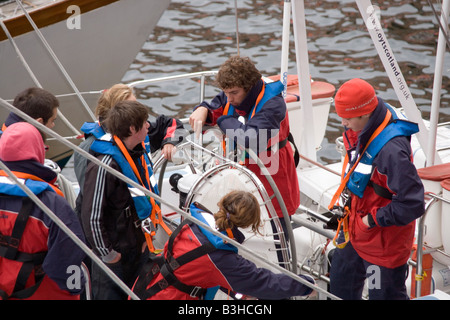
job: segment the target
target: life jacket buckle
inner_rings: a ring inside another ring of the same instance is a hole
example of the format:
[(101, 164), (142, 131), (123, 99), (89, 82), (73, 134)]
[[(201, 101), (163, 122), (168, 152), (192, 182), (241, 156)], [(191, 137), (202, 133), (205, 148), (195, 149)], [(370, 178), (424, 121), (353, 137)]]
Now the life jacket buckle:
[(15, 238), (11, 236), (5, 236), (0, 234), (0, 246), (13, 248), (14, 249), (18, 249), (20, 243), (20, 239)]
[(150, 217), (146, 218), (147, 219), (142, 220), (141, 225), (142, 229), (147, 233), (151, 235), (154, 235), (156, 232), (156, 228), (152, 221), (151, 221)]
[(20, 243), (20, 239), (18, 239), (11, 237), (8, 242), (8, 245), (13, 248), (16, 249), (18, 249)]
[(169, 261), (169, 266), (173, 269), (171, 270), (175, 270), (179, 268), (180, 266), (180, 265), (177, 260), (172, 257)]
[(9, 243), (8, 242), (7, 237), (2, 235), (1, 233), (0, 235), (0, 246), (6, 246), (4, 247), (8, 246)]
[(125, 217), (128, 218), (131, 216), (131, 209), (129, 205), (128, 207), (123, 210), (124, 212)]
[(192, 290), (190, 294), (190, 297), (194, 298), (198, 298), (199, 297), (199, 293), (201, 293), (203, 289), (202, 287), (196, 286), (192, 289)]
[(162, 290), (166, 289), (169, 285), (167, 280), (163, 278), (164, 279), (161, 279), (158, 283), (158, 284), (161, 289)]

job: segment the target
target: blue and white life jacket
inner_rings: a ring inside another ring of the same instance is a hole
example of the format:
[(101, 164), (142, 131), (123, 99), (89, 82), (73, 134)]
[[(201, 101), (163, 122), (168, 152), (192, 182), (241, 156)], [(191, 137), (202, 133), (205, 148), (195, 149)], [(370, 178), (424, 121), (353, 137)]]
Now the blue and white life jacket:
[[(111, 135), (108, 132), (99, 139), (95, 140), (91, 146), (91, 150), (106, 155), (111, 155), (121, 168), (123, 174), (137, 183), (140, 184), (130, 165), (120, 150), (113, 142)], [(149, 217), (152, 211), (152, 206), (147, 196), (139, 189), (127, 184), (135, 206), (139, 219), (143, 220)], [(149, 173), (149, 179), (151, 186), (144, 186), (154, 193), (159, 194), (157, 183), (153, 173), (152, 164), (146, 152), (144, 154), (146, 164), (139, 163), (143, 166), (146, 165)]]
[[(103, 128), (99, 123), (98, 121), (94, 122), (85, 122), (82, 126), (80, 130), (83, 132), (87, 134), (91, 134), (97, 139), (102, 139), (103, 136), (105, 136), (105, 132)], [(146, 136), (144, 143), (146, 151), (150, 159), (151, 159), (150, 152), (150, 143), (149, 138), (150, 137)]]
[[(209, 242), (214, 245), (215, 248), (224, 250), (228, 250), (237, 253), (238, 251), (236, 247), (230, 244), (225, 242), (223, 239), (206, 229), (201, 226), (198, 227), (207, 238)], [(199, 208), (194, 203), (190, 205), (190, 212), (193, 217), (215, 229), (215, 221), (213, 215)], [(225, 235), (227, 235), (223, 230), (222, 233)]]
[[(264, 95), (263, 96), (257, 105), (255, 104), (252, 108), (248, 116), (250, 118), (251, 118), (254, 111), (255, 111), (255, 113), (259, 112), (264, 104), (269, 100), (274, 97), (280, 94), (284, 90), (284, 86), (280, 81), (276, 81), (274, 82), (268, 83), (264, 83), (265, 87)], [(234, 113), (235, 107), (228, 103), (229, 107), (226, 106), (224, 109), (226, 115), (233, 115)]]
[(419, 131), (418, 125), (415, 123), (400, 119), (394, 110), (387, 103), (386, 105), (392, 115), (393, 119), (375, 139), (370, 144), (364, 153), (361, 157), (361, 160), (351, 175), (347, 184), (348, 189), (354, 194), (361, 198), (362, 198), (365, 189), (370, 179), (372, 172), (372, 165), (375, 158), (379, 152), (388, 141), (397, 136), (410, 136)]
[(96, 122), (86, 122), (81, 126), (80, 130), (85, 133), (88, 134), (92, 134), (95, 138), (99, 139), (106, 134), (102, 126), (100, 126), (98, 121)]
[[(13, 196), (28, 197), (28, 195), (15, 183), (5, 176), (0, 176), (0, 194), (4, 194)], [(18, 178), (19, 181), (25, 184), (25, 186), (31, 190), (36, 196), (46, 190), (54, 191), (53, 189), (48, 183), (40, 181), (36, 181), (31, 179), (24, 179)]]

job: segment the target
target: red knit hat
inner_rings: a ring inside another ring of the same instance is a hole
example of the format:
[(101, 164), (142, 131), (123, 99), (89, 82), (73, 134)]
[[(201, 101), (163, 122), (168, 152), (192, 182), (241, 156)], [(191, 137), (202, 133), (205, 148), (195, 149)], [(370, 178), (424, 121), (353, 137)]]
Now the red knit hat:
[(361, 116), (367, 114), (373, 111), (379, 103), (373, 87), (367, 82), (357, 78), (355, 78), (344, 83), (337, 92), (335, 98), (335, 108), (338, 115), (342, 118), (347, 118), (345, 119)]

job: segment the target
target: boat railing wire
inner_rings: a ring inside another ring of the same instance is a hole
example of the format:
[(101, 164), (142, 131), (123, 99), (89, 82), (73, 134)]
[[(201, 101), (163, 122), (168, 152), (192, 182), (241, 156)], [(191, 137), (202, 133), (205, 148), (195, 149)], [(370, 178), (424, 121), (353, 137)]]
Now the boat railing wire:
[(77, 87), (68, 73), (45, 38), (42, 34), (40, 30), (35, 23), (28, 12), (23, 6), (20, 0), (16, 0), (17, 4), (19, 5), (27, 19), (32, 26), (34, 31), (38, 36), (42, 43), (45, 47), (55, 63), (58, 67), (64, 76), (67, 81), (74, 91), (85, 109), (89, 114), (91, 118), (95, 121), (95, 116), (85, 100), (81, 95)]
[[(426, 246), (424, 242), (425, 228), (426, 228), (425, 223), (427, 216), (427, 214), (432, 205), (440, 201), (450, 204), (450, 200), (431, 192), (426, 192), (425, 195), (426, 199), (425, 208), (425, 213), (418, 219), (417, 236), (417, 256), (416, 261), (409, 259), (408, 263), (416, 268), (416, 273), (414, 277), (416, 285), (415, 290), (415, 297), (421, 297), (422, 281), (419, 279), (423, 279), (424, 274), (423, 265), (423, 255), (425, 254), (424, 249)], [(440, 253), (448, 257), (449, 257), (449, 254), (445, 252)], [(432, 250), (441, 251), (433, 247)]]
[[(148, 190), (116, 170), (103, 163), (95, 157), (71, 142), (65, 139), (53, 130), (48, 128), (1, 98), (0, 99), (0, 105), (9, 111), (16, 114), (26, 121), (33, 125), (46, 134), (53, 137), (66, 146), (77, 152), (82, 156), (128, 184), (138, 189), (148, 196), (164, 204), (170, 209), (196, 224), (208, 230), (215, 235), (219, 237), (268, 266), (311, 288), (319, 293), (321, 293), (332, 299), (339, 299), (339, 298), (320, 287), (313, 284), (297, 275), (274, 263), (269, 261), (264, 257), (254, 252), (232, 239), (213, 229), (208, 225), (196, 219), (189, 214), (163, 199), (158, 195)], [(37, 205), (72, 239), (109, 277), (123, 290), (133, 299), (139, 299), (121, 280), (117, 278), (105, 264), (82, 241), (47, 207), (44, 204), (37, 201)], [(27, 193), (33, 201), (37, 200), (29, 189), (16, 180), (20, 187)], [(10, 177), (14, 180), (14, 175), (10, 173)], [(6, 167), (1, 161), (1, 168)]]
[[(35, 85), (40, 88), (43, 88), (26, 61), (21, 52), (14, 39), (7, 28), (2, 19), (0, 19), (0, 25), (14, 49), (15, 50), (18, 57), (22, 63), (24, 67), (30, 76)], [(57, 112), (59, 117), (64, 123), (66, 125), (71, 129), (71, 131), (75, 133), (75, 135), (80, 135), (80, 133), (68, 120), (62, 113), (58, 108)]]

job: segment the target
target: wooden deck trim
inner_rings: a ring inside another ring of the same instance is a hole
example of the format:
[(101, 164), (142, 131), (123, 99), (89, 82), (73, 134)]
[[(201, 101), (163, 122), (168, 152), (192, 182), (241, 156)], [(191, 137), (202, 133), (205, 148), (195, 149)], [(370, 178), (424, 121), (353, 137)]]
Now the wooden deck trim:
[[(71, 13), (67, 13), (67, 8), (71, 5), (76, 5), (80, 8), (81, 14), (85, 13), (120, 0), (64, 0), (43, 7), (35, 10), (30, 13), (31, 18), (39, 28), (45, 27), (67, 19), (73, 14)], [(33, 31), (32, 26), (24, 14), (19, 16), (4, 20), (4, 23), (11, 35), (14, 37)], [(0, 41), (7, 39), (7, 37), (2, 28), (0, 28)]]

